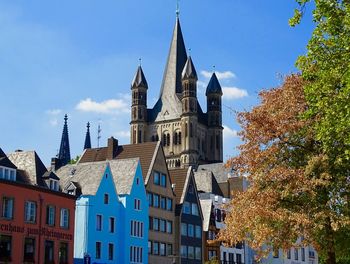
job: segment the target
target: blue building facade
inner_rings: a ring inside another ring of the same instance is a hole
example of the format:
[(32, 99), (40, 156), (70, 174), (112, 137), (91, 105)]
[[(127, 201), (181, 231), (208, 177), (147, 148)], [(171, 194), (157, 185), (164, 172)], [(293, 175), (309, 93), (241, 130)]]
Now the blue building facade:
[(74, 255), (74, 263), (84, 263), (84, 258), (89, 259), (90, 263), (143, 263), (148, 264), (147, 248), (148, 234), (148, 207), (145, 188), (140, 163), (138, 159), (125, 159), (64, 166), (56, 172), (61, 178), (63, 183), (62, 188), (68, 193), (79, 195), (76, 203), (76, 207)]

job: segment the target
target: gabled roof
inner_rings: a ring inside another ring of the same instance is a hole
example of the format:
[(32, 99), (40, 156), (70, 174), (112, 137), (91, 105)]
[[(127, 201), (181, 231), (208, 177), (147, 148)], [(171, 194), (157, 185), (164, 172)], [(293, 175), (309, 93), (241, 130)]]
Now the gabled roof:
[(200, 203), (203, 216), (203, 231), (207, 231), (209, 230), (209, 226), (211, 214), (212, 206), (212, 200), (210, 199), (200, 199)]
[(141, 66), (139, 66), (132, 82), (132, 88), (136, 88), (141, 87), (148, 88), (148, 85), (145, 77)]
[(212, 172), (217, 182), (220, 183), (226, 182), (231, 171), (231, 169), (226, 167), (224, 163), (211, 163), (213, 164), (209, 164), (199, 165), (197, 171), (198, 172), (204, 171), (208, 171)]
[(8, 154), (8, 158), (13, 162), (19, 170), (19, 178), (18, 176), (19, 181), (22, 181), (29, 184), (42, 186), (47, 187), (45, 183), (43, 178), (42, 178), (47, 171), (46, 167), (44, 165), (35, 151), (17, 151), (12, 153)]
[[(154, 159), (157, 154), (159, 147), (160, 142), (145, 142), (147, 143), (135, 144), (123, 145), (119, 145), (114, 159), (122, 159), (135, 158), (139, 158), (141, 163), (142, 173), (144, 181), (146, 181), (146, 178), (153, 159)], [(79, 161), (79, 165), (80, 164), (88, 162), (107, 161), (107, 147), (98, 148), (86, 149), (83, 153)]]
[(71, 187), (71, 182), (73, 182), (75, 186), (81, 186), (81, 195), (95, 195), (100, 185), (101, 180), (108, 165), (109, 166), (112, 174), (116, 190), (119, 195), (130, 194), (139, 161), (136, 157), (131, 159), (125, 159), (105, 161), (95, 162), (90, 162), (68, 165), (62, 167), (55, 172), (61, 179), (60, 183), (63, 188)]
[(197, 190), (201, 192), (212, 193), (214, 194), (223, 196), (223, 194), (217, 181), (213, 174), (210, 170), (198, 170), (198, 171), (194, 173), (194, 175), (196, 182), (197, 186)]
[(221, 86), (215, 73), (215, 72), (213, 73), (206, 90), (206, 97), (209, 94), (217, 94), (221, 95), (223, 94), (222, 91)]
[(182, 72), (182, 79), (191, 79), (198, 80), (198, 79), (197, 75), (196, 70), (192, 61), (191, 56), (188, 56), (186, 63)]
[(176, 204), (182, 204), (185, 197), (187, 184), (189, 180), (191, 170), (190, 168), (186, 168), (184, 169), (179, 169), (169, 170), (170, 177), (173, 184), (175, 184), (174, 192), (176, 196)]
[(0, 147), (0, 166), (6, 167), (8, 168), (17, 169), (17, 167), (13, 164), (2, 150)]
[(42, 178), (46, 180), (47, 179), (51, 179), (59, 181), (60, 180), (58, 176), (52, 171), (48, 171), (44, 173), (42, 177)]

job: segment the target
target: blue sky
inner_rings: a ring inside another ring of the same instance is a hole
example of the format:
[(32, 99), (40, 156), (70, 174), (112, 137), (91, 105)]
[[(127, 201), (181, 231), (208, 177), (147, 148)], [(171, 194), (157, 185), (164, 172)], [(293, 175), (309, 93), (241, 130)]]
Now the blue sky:
[[(82, 152), (87, 122), (91, 121), (92, 146), (97, 146), (97, 126), (100, 121), (102, 129), (100, 145), (104, 146), (108, 137), (116, 136), (122, 144), (129, 143), (130, 99), (130, 84), (140, 59), (149, 85), (148, 108), (152, 108), (158, 96), (175, 20), (176, 0), (105, 0), (101, 1), (85, 0), (30, 0), (0, 0), (0, 110), (2, 114), (0, 125), (1, 136), (0, 147), (7, 153), (16, 149), (36, 150), (47, 165), (59, 148), (65, 112), (69, 115), (69, 132), (72, 157)], [(239, 129), (232, 110), (238, 111), (251, 108), (258, 103), (257, 95), (260, 90), (276, 86), (281, 82), (280, 76), (296, 71), (294, 64), (297, 57), (305, 53), (307, 42), (311, 35), (313, 25), (309, 13), (297, 28), (289, 28), (288, 21), (296, 5), (294, 0), (190, 0), (180, 0), (180, 19), (186, 47), (191, 49), (191, 55), (199, 76), (198, 93), (202, 108), (206, 110), (205, 97), (205, 86), (208, 82), (208, 73), (212, 72), (214, 64), (224, 90), (223, 123), (225, 127), (224, 146), (224, 158), (237, 154), (236, 148), (240, 141), (236, 134)]]

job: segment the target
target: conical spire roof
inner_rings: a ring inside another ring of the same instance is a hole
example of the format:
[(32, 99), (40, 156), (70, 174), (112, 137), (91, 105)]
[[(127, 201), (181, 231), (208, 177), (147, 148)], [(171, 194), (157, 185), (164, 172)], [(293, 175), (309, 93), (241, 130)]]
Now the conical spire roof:
[(85, 149), (89, 149), (91, 148), (91, 144), (90, 129), (90, 124), (88, 121), (87, 125), (87, 129), (84, 145), (84, 151)]
[(67, 113), (64, 118), (64, 124), (61, 142), (58, 158), (60, 161), (62, 166), (63, 166), (69, 163), (71, 159), (70, 152), (69, 139), (68, 134), (68, 130), (67, 119), (68, 121)]
[(222, 95), (222, 89), (217, 77), (215, 73), (216, 72), (214, 72), (210, 80), (206, 90), (206, 97), (209, 94), (218, 94)]
[(170, 48), (166, 65), (165, 71), (163, 76), (163, 80), (161, 90), (160, 97), (172, 95), (176, 93), (182, 93), (181, 74), (187, 60), (187, 55), (183, 37), (179, 19), (177, 16), (174, 29)]
[(188, 56), (187, 62), (186, 63), (182, 72), (182, 79), (193, 79), (198, 80), (197, 74), (193, 63), (191, 57), (192, 56)]
[(141, 66), (139, 66), (132, 82), (132, 88), (134, 88), (143, 87), (148, 88), (148, 85), (145, 77)]

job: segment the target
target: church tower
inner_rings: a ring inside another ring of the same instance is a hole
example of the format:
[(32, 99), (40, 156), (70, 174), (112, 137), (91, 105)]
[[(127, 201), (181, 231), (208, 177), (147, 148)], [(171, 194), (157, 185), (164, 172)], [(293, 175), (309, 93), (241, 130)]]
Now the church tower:
[(132, 93), (131, 120), (130, 124), (131, 136), (131, 143), (136, 144), (149, 141), (161, 141), (169, 169), (192, 166), (195, 168), (199, 165), (216, 162), (222, 162), (223, 156), (222, 148), (223, 144), (221, 100), (222, 91), (215, 74), (208, 85), (207, 94), (208, 110), (207, 114), (203, 111), (197, 99), (197, 84), (198, 76), (191, 57), (187, 55), (178, 12), (177, 15), (171, 41), (159, 97), (155, 105), (151, 109), (147, 109), (146, 100), (148, 86), (141, 67), (139, 67), (132, 83), (131, 89)]
[(89, 149), (91, 148), (91, 144), (90, 129), (90, 124), (88, 121), (87, 125), (87, 129), (84, 145), (84, 151), (85, 149)]
[(223, 160), (223, 138), (222, 115), (222, 105), (221, 98), (223, 94), (222, 91), (221, 86), (214, 71), (210, 80), (206, 90), (207, 102), (208, 126), (209, 129), (208, 134), (209, 142), (209, 146), (211, 150), (208, 154), (209, 155), (209, 159), (215, 161), (219, 162)]
[(192, 61), (191, 57), (189, 56), (182, 72), (182, 113), (181, 117), (182, 131), (182, 135), (184, 135), (184, 143), (183, 147), (184, 149), (181, 154), (181, 162), (184, 167), (191, 166), (197, 167), (198, 158), (197, 133), (196, 134), (198, 121), (197, 112), (197, 81), (198, 79), (196, 71)]
[(145, 135), (147, 123), (146, 124), (147, 118), (147, 93), (148, 85), (141, 66), (139, 66), (136, 73), (131, 86), (132, 95), (131, 118), (131, 123), (130, 121), (131, 129), (131, 143), (136, 144), (145, 142)]

